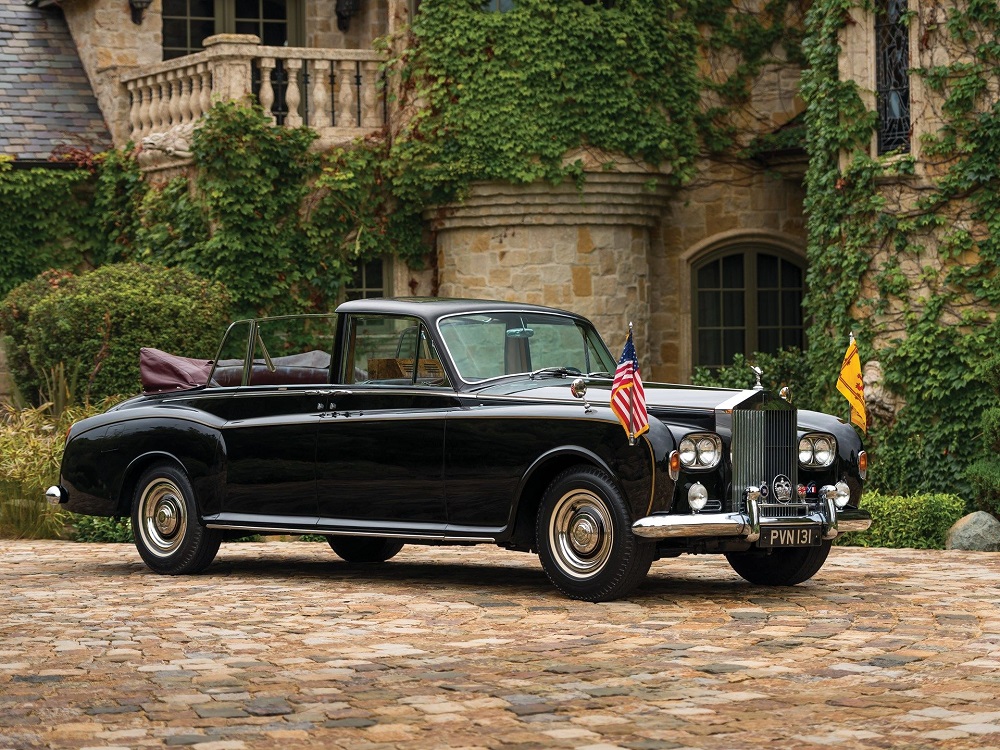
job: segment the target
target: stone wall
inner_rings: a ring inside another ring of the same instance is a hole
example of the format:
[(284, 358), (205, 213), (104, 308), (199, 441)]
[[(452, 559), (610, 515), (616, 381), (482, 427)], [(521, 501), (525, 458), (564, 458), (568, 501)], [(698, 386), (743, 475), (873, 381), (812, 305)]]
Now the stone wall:
[(156, 0), (151, 8), (146, 9), (141, 26), (132, 22), (128, 3), (120, 0), (74, 0), (61, 4), (69, 28), (116, 147), (121, 146), (128, 140), (128, 109), (118, 75), (123, 71), (160, 61), (162, 56), (160, 1)]
[(622, 347), (630, 320), (634, 325), (642, 367), (649, 367), (648, 348), (640, 344), (649, 340), (649, 257), (651, 237), (666, 193), (660, 185), (651, 190), (649, 172), (588, 174), (582, 190), (570, 184), (553, 187), (547, 184), (520, 186), (492, 183), (476, 185), (465, 202), (427, 214), (437, 231), (438, 292), (440, 296), (497, 299), (555, 306), (583, 314), (594, 322), (613, 351)]
[(664, 209), (664, 218), (650, 257), (651, 337), (649, 342), (652, 364), (649, 378), (670, 382), (688, 382), (692, 372), (692, 267), (705, 255), (729, 246), (746, 245), (776, 248), (805, 258), (805, 222), (802, 210), (804, 191), (800, 178), (795, 173), (785, 178), (775, 172), (705, 160), (700, 164), (699, 177), (690, 186), (676, 192)]

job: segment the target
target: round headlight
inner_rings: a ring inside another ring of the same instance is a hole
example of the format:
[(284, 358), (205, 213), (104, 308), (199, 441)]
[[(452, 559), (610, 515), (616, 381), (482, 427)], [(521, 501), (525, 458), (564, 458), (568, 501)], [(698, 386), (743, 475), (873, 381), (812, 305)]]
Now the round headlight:
[(687, 467), (695, 465), (697, 454), (695, 442), (689, 438), (685, 438), (680, 442), (679, 451), (679, 456), (682, 464)]
[(837, 449), (836, 439), (832, 435), (824, 434), (810, 434), (803, 437), (798, 443), (798, 456), (800, 464), (809, 468), (825, 468), (833, 464), (836, 457)]
[(833, 461), (835, 448), (831, 440), (825, 437), (819, 437), (814, 440), (814, 459), (817, 464), (823, 466), (829, 466)]
[(703, 437), (696, 443), (697, 458), (699, 465), (707, 467), (713, 466), (718, 463), (721, 446), (714, 440), (708, 437)]
[(814, 454), (813, 444), (810, 438), (805, 437), (800, 440), (798, 448), (798, 459), (800, 463), (808, 465), (813, 462)]

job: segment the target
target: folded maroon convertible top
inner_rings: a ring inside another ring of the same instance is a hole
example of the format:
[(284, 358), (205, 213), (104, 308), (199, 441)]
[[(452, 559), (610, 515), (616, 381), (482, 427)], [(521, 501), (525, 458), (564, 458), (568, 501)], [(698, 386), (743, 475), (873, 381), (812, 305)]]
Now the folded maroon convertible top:
[(153, 348), (142, 347), (140, 351), (140, 376), (144, 394), (150, 394), (189, 389), (206, 385), (213, 366), (213, 361), (178, 356)]

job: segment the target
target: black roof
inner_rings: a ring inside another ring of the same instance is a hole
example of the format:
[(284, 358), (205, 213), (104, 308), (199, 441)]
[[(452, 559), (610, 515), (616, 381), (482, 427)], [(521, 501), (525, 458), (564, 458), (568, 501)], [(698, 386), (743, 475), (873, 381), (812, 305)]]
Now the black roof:
[(371, 298), (349, 301), (341, 304), (337, 309), (337, 313), (353, 313), (362, 312), (410, 315), (432, 321), (448, 315), (484, 312), (528, 312), (558, 314), (584, 320), (583, 316), (556, 308), (524, 303), (490, 300), (423, 297), (408, 297), (404, 298)]

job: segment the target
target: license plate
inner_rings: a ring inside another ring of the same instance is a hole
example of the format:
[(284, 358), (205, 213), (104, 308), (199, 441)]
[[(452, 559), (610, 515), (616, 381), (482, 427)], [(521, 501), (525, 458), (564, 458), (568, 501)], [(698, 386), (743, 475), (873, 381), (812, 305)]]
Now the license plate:
[(776, 527), (772, 528), (762, 527), (758, 547), (794, 547), (817, 546), (821, 545), (821, 535), (819, 527), (814, 526), (806, 527)]

